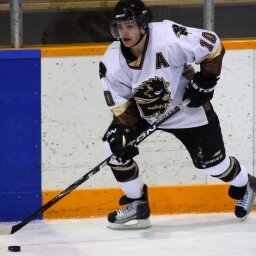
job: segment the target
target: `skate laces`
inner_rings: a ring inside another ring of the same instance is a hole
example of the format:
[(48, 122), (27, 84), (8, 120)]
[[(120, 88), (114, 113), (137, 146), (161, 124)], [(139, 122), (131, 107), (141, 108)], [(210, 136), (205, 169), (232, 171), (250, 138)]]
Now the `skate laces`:
[(247, 209), (249, 205), (250, 203), (251, 205), (251, 200), (253, 199), (254, 195), (255, 192), (256, 194), (256, 178), (253, 176), (249, 175), (249, 180), (248, 182), (246, 191), (244, 197), (241, 199), (237, 200), (236, 205), (236, 206), (241, 207), (245, 209)]
[(118, 210), (117, 211), (117, 215), (120, 217), (126, 217), (127, 215), (134, 214), (136, 212), (136, 208), (134, 203), (131, 203), (129, 204), (125, 207)]
[[(239, 200), (237, 200), (236, 205), (237, 207), (241, 207), (245, 209), (247, 208), (250, 200), (250, 195), (252, 192), (252, 191), (250, 187), (248, 186), (246, 190), (245, 194), (243, 198)], [(249, 191), (250, 189), (251, 191)]]

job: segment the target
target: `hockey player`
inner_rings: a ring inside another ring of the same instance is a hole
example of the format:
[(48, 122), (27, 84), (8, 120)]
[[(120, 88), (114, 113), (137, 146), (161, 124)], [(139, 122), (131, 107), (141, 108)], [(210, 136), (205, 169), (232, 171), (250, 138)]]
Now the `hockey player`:
[[(184, 26), (169, 20), (165, 20), (161, 22), (151, 22), (152, 17), (150, 11), (141, 0), (120, 0), (114, 8), (111, 25), (112, 34), (116, 40), (108, 48), (103, 57), (99, 67), (100, 77), (107, 105), (113, 114), (113, 120), (103, 138), (104, 153), (108, 156), (113, 153), (116, 157), (112, 158), (109, 165), (124, 194), (119, 203), (122, 207), (108, 215), (108, 227), (115, 229), (130, 228), (146, 228), (151, 226), (149, 219), (150, 213), (147, 191), (147, 187), (139, 174), (139, 168), (133, 157), (139, 154), (138, 147), (132, 146), (124, 149), (125, 145), (144, 129), (147, 125), (153, 123), (160, 115), (169, 111), (187, 97), (191, 100), (190, 104), (171, 118), (165, 121), (159, 128), (163, 131), (172, 134), (183, 143), (190, 155), (195, 167), (210, 175), (230, 184), (229, 196), (236, 200), (235, 215), (243, 221), (251, 211), (255, 199), (256, 183), (256, 178), (250, 175), (235, 157), (230, 157), (226, 155), (218, 117), (210, 101), (212, 97), (221, 72), (222, 60), (225, 50), (218, 36), (213, 32)], [(195, 63), (200, 65), (200, 71), (195, 73), (188, 63)]]

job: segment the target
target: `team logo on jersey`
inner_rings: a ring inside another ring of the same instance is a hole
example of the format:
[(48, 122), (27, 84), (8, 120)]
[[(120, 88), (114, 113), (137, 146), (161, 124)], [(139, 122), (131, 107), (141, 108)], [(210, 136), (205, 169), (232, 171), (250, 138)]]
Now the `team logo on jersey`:
[(100, 62), (99, 65), (99, 73), (100, 79), (106, 76), (107, 69), (106, 68), (105, 64), (102, 62)]
[(169, 83), (167, 82), (162, 78), (160, 78), (156, 76), (155, 78), (151, 78), (148, 80), (143, 82), (139, 87), (134, 90), (134, 98), (138, 107), (139, 110), (142, 117), (147, 118), (152, 118), (164, 113), (166, 110), (171, 101), (171, 94), (169, 90), (168, 89)]
[(187, 36), (188, 35), (187, 28), (182, 26), (177, 26), (179, 25), (176, 24), (172, 25), (173, 30), (175, 34), (179, 39), (181, 35)]

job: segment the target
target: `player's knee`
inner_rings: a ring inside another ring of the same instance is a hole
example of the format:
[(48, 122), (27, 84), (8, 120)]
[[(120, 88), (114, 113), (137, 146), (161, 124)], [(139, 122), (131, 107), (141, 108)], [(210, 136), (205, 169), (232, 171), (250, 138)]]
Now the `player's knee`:
[(139, 169), (136, 162), (132, 160), (127, 163), (122, 165), (116, 165), (109, 163), (109, 165), (115, 177), (118, 182), (126, 182), (137, 178), (139, 174)]

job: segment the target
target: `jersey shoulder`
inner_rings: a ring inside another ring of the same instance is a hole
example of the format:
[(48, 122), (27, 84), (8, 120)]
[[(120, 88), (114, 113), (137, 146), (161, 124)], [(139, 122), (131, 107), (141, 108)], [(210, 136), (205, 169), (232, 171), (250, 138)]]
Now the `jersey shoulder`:
[(187, 62), (188, 61), (199, 63), (206, 58), (213, 55), (221, 49), (221, 43), (220, 39), (216, 33), (212, 31), (208, 31), (200, 28), (189, 27), (169, 20), (165, 20), (158, 23), (152, 23), (151, 27), (153, 34), (156, 33), (161, 36), (155, 39), (155, 44), (164, 44), (161, 41), (168, 45), (168, 49), (175, 49), (174, 52), (181, 56), (182, 54), (188, 58)]
[(115, 41), (111, 43), (108, 47), (103, 55), (102, 60), (105, 64), (111, 63), (112, 65), (114, 62), (114, 61), (118, 60), (120, 51), (120, 43), (119, 41)]
[[(112, 77), (119, 72), (120, 72), (120, 69), (123, 65), (123, 59), (121, 55), (120, 44), (120, 42), (118, 41), (113, 41), (108, 47), (101, 59), (100, 63), (100, 74), (101, 78), (104, 77)], [(101, 70), (105, 71), (104, 72), (104, 76), (102, 73), (101, 75)]]
[(175, 24), (175, 23), (169, 20), (163, 20), (165, 21), (157, 22), (153, 22), (149, 24), (149, 28), (152, 34), (157, 34), (157, 39), (159, 42), (172, 43), (176, 42), (176, 37), (174, 33), (173, 32), (173, 27)]

